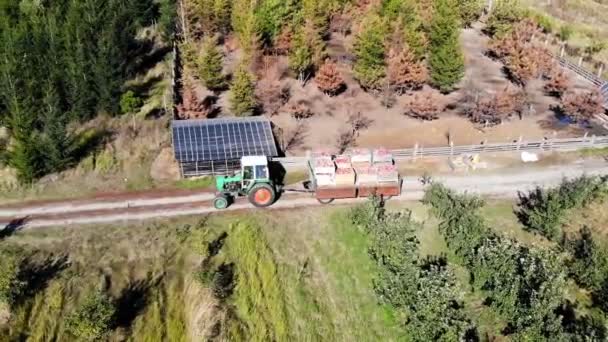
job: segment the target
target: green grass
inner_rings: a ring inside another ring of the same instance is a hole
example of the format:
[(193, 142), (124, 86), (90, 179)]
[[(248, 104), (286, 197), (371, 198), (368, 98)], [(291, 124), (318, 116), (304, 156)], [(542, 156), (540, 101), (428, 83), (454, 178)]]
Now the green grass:
[(378, 304), (373, 288), (373, 278), (377, 268), (367, 254), (367, 237), (348, 223), (345, 209), (338, 207), (329, 208), (312, 208), (286, 212), (275, 211), (271, 214), (256, 214), (264, 229), (265, 234), (276, 255), (288, 302), (287, 308), (294, 340), (363, 341), (398, 340), (400, 335), (399, 319), (393, 309)]
[(182, 189), (205, 189), (213, 187), (215, 184), (215, 178), (208, 176), (198, 178), (190, 179), (183, 179), (179, 180), (174, 183), (175, 187)]

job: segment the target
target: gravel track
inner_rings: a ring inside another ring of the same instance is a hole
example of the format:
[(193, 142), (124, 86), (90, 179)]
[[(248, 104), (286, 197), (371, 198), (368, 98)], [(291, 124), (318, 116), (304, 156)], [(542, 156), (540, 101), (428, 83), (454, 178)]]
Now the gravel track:
[[(31, 228), (54, 226), (93, 224), (172, 217), (187, 215), (201, 215), (217, 212), (212, 206), (213, 194), (208, 192), (160, 197), (153, 196), (126, 198), (112, 201), (107, 199), (97, 202), (93, 199), (58, 202), (36, 205), (0, 207), (0, 227), (14, 220), (25, 219), (22, 227)], [(434, 181), (441, 182), (450, 188), (491, 197), (504, 198), (513, 198), (517, 196), (518, 191), (525, 191), (537, 186), (553, 186), (559, 184), (564, 177), (571, 178), (584, 174), (593, 175), (608, 174), (608, 162), (596, 160), (587, 160), (569, 164), (541, 168), (525, 167), (514, 170), (501, 170), (501, 174), (491, 173), (474, 173), (460, 176), (448, 175), (434, 177)], [(287, 209), (306, 206), (316, 206), (320, 205), (310, 194), (287, 192), (279, 201), (269, 208), (256, 210), (266, 210)], [(419, 200), (424, 195), (423, 186), (417, 177), (409, 176), (404, 179), (402, 195), (392, 200)], [(225, 211), (246, 211), (255, 209), (244, 199), (239, 199)], [(333, 202), (339, 204), (355, 203), (365, 199), (346, 199)]]

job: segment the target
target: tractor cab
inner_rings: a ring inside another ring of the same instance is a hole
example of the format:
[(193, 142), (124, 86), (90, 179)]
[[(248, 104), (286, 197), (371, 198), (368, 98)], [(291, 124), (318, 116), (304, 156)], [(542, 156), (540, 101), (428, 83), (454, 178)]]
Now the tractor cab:
[(218, 209), (225, 209), (233, 202), (236, 197), (247, 196), (250, 203), (257, 207), (265, 207), (271, 205), (275, 201), (277, 189), (271, 179), (268, 163), (268, 158), (265, 156), (243, 156), (241, 159), (241, 170), (238, 174), (231, 176), (216, 176), (216, 186), (218, 194), (214, 200), (214, 207)]

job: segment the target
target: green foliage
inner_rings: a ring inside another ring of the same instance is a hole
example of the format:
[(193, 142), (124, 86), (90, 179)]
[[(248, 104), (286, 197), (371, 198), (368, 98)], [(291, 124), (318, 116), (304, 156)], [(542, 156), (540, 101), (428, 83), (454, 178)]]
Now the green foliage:
[(137, 113), (143, 104), (143, 100), (139, 97), (135, 95), (135, 94), (131, 89), (122, 95), (120, 101), (120, 106), (122, 114), (133, 113), (131, 114)]
[(289, 67), (297, 76), (302, 81), (308, 79), (313, 69), (313, 56), (311, 48), (307, 43), (307, 38), (303, 29), (299, 29), (295, 36), (289, 54)]
[(257, 47), (257, 44), (259, 39), (259, 35), (255, 13), (257, 6), (257, 2), (250, 0), (236, 0), (232, 2), (231, 19), (232, 30), (233, 29), (246, 56), (251, 56), (253, 52)]
[(22, 259), (18, 250), (1, 249), (0, 252), (0, 303), (11, 305), (22, 293), (25, 286), (26, 282), (19, 278), (20, 274)]
[(543, 32), (549, 34), (553, 32), (555, 25), (555, 23), (553, 19), (549, 16), (543, 13), (534, 11), (529, 13), (529, 15), (534, 22), (538, 25)]
[[(72, 161), (67, 156), (68, 149), (64, 149), (70, 139), (65, 127), (72, 119), (88, 120), (100, 111), (117, 113), (122, 87), (127, 79), (139, 70), (141, 63), (136, 63), (137, 47), (142, 44), (134, 39), (139, 28), (153, 23), (156, 5), (150, 0), (61, 0), (49, 2), (31, 1), (16, 2), (17, 6), (4, 6), (0, 8), (0, 110), (3, 114), (0, 120), (8, 125), (14, 143), (9, 158), (9, 164), (16, 168), (21, 181), (27, 183), (47, 173), (66, 168)], [(52, 146), (52, 155), (48, 160), (39, 145)], [(165, 22), (176, 14), (164, 11)]]
[(108, 333), (112, 324), (116, 310), (115, 306), (107, 295), (100, 292), (96, 292), (88, 296), (76, 311), (70, 314), (66, 319), (67, 330), (76, 338), (87, 341), (91, 341), (100, 339)]
[(198, 76), (206, 87), (211, 90), (220, 90), (226, 86), (226, 79), (222, 72), (223, 68), (223, 57), (217, 46), (216, 40), (213, 38), (206, 38), (201, 49), (203, 50), (198, 62)]
[(403, 311), (407, 319), (405, 326), (409, 339), (413, 341), (449, 341), (462, 340), (465, 334), (472, 326), (466, 317), (458, 300), (458, 290), (455, 277), (442, 259), (437, 262), (431, 260), (421, 263), (418, 257), (419, 242), (414, 233), (423, 227), (411, 219), (411, 212), (386, 213), (382, 201), (374, 197), (370, 201), (353, 209), (350, 214), (351, 222), (370, 236), (369, 254), (378, 266), (378, 273), (373, 282), (376, 293), (381, 301)]
[(170, 41), (174, 38), (177, 24), (176, 19), (177, 7), (176, 0), (159, 0), (158, 4), (159, 8), (159, 15), (158, 24), (161, 30), (163, 37), (166, 41)]
[(507, 320), (509, 331), (514, 334), (515, 339), (532, 340), (557, 338), (563, 335), (561, 317), (556, 315), (555, 311), (561, 303), (563, 289), (565, 285), (565, 274), (562, 269), (563, 261), (560, 255), (550, 250), (523, 246), (510, 239), (498, 236), (490, 231), (476, 211), (483, 204), (478, 198), (455, 194), (440, 184), (433, 184), (426, 192), (424, 202), (431, 205), (433, 213), (442, 220), (440, 231), (445, 238), (449, 246), (464, 262), (471, 272), (471, 278), (475, 287), (488, 293), (490, 305)]
[(354, 45), (354, 52), (356, 59), (353, 69), (354, 76), (359, 82), (363, 88), (377, 90), (381, 88), (386, 74), (385, 54), (386, 28), (386, 24), (383, 19), (374, 14), (370, 14), (364, 20), (362, 24), (363, 30), (356, 38)]
[(243, 64), (234, 72), (233, 82), (230, 88), (230, 96), (229, 98), (232, 112), (238, 116), (252, 115), (258, 106), (255, 94), (255, 76), (250, 72), (247, 69)]
[(597, 177), (582, 176), (571, 180), (564, 180), (559, 187), (551, 189), (545, 189), (538, 187), (527, 194), (519, 193), (519, 199), (517, 215), (526, 228), (528, 230), (539, 233), (552, 240), (558, 240), (562, 237), (561, 224), (567, 213), (571, 209), (583, 207), (596, 200), (604, 196), (608, 190), (606, 183), (608, 179)]
[(572, 36), (574, 32), (574, 28), (570, 25), (569, 24), (565, 24), (561, 26), (560, 27), (558, 35), (561, 40), (565, 42), (567, 42)]
[(578, 284), (588, 289), (597, 290), (601, 287), (603, 280), (608, 277), (608, 255), (605, 249), (595, 240), (591, 231), (588, 227), (583, 227), (579, 232), (578, 236), (573, 239), (566, 238), (564, 244), (565, 249), (570, 252), (572, 259), (568, 265), (571, 274)]
[(525, 13), (518, 0), (497, 0), (493, 9), (487, 21), (485, 31), (492, 37), (496, 36), (501, 37), (510, 31), (513, 25), (514, 24), (519, 22), (525, 17)]
[(270, 46), (281, 29), (283, 25), (292, 21), (297, 9), (297, 1), (293, 0), (265, 0), (260, 2), (259, 6), (255, 9), (256, 27), (260, 35), (262, 43), (267, 46)]
[(408, 333), (413, 341), (423, 342), (428, 341), (463, 341), (466, 333), (473, 328), (471, 323), (465, 315), (462, 309), (462, 304), (457, 301), (459, 297), (455, 274), (449, 268), (442, 265), (431, 265), (425, 266), (421, 273), (416, 287), (415, 298), (412, 302), (411, 307), (412, 314), (407, 325)]
[[(200, 19), (200, 23), (204, 32), (209, 36), (213, 36), (213, 34), (218, 33), (226, 34), (229, 31), (231, 23), (232, 1), (228, 0), (194, 0), (197, 15)], [(243, 1), (238, 6), (245, 4)]]
[(479, 19), (483, 11), (485, 5), (485, 1), (481, 0), (460, 0), (458, 3), (461, 21), (464, 27), (471, 27), (472, 23)]
[(436, 0), (435, 5), (435, 12), (431, 24), (430, 35), (429, 62), (430, 73), (432, 84), (443, 92), (447, 92), (451, 91), (464, 75), (464, 58), (459, 41), (460, 21), (457, 3), (455, 0)]

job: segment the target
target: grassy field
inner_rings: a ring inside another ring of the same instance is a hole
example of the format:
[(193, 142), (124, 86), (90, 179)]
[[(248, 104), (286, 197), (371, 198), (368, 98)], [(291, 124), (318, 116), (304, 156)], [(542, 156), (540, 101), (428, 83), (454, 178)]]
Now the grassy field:
[[(66, 317), (92, 292), (102, 290), (110, 295), (119, 311), (107, 341), (182, 341), (240, 339), (258, 341), (268, 340), (327, 341), (358, 341), (403, 340), (403, 318), (395, 309), (379, 303), (373, 288), (377, 265), (369, 258), (367, 236), (348, 222), (348, 205), (290, 210), (257, 211), (246, 214), (229, 214), (111, 226), (60, 228), (21, 231), (0, 241), (0, 248), (19, 246), (25, 250), (30, 264), (43, 275), (36, 278), (39, 284), (12, 309), (10, 320), (1, 326), (0, 339), (37, 341), (70, 339), (64, 320), (56, 317)], [(437, 220), (429, 213), (428, 208), (417, 202), (391, 202), (388, 210), (409, 209), (422, 227), (417, 233), (420, 255), (445, 255), (457, 274), (467, 315), (474, 321), (481, 334), (498, 335), (505, 323), (483, 302), (485, 294), (470, 287), (468, 271), (460, 265), (439, 233)], [(481, 212), (490, 227), (527, 244), (550, 244), (546, 240), (525, 231), (513, 213), (513, 201), (489, 201)], [(572, 215), (566, 226), (573, 228), (588, 223), (600, 233), (605, 217), (603, 204)], [(227, 297), (218, 297), (210, 269), (218, 269), (223, 264), (235, 268), (235, 286)], [(589, 295), (570, 282), (567, 297), (582, 303), (582, 313), (590, 304)], [(211, 254), (211, 245), (220, 246)]]

